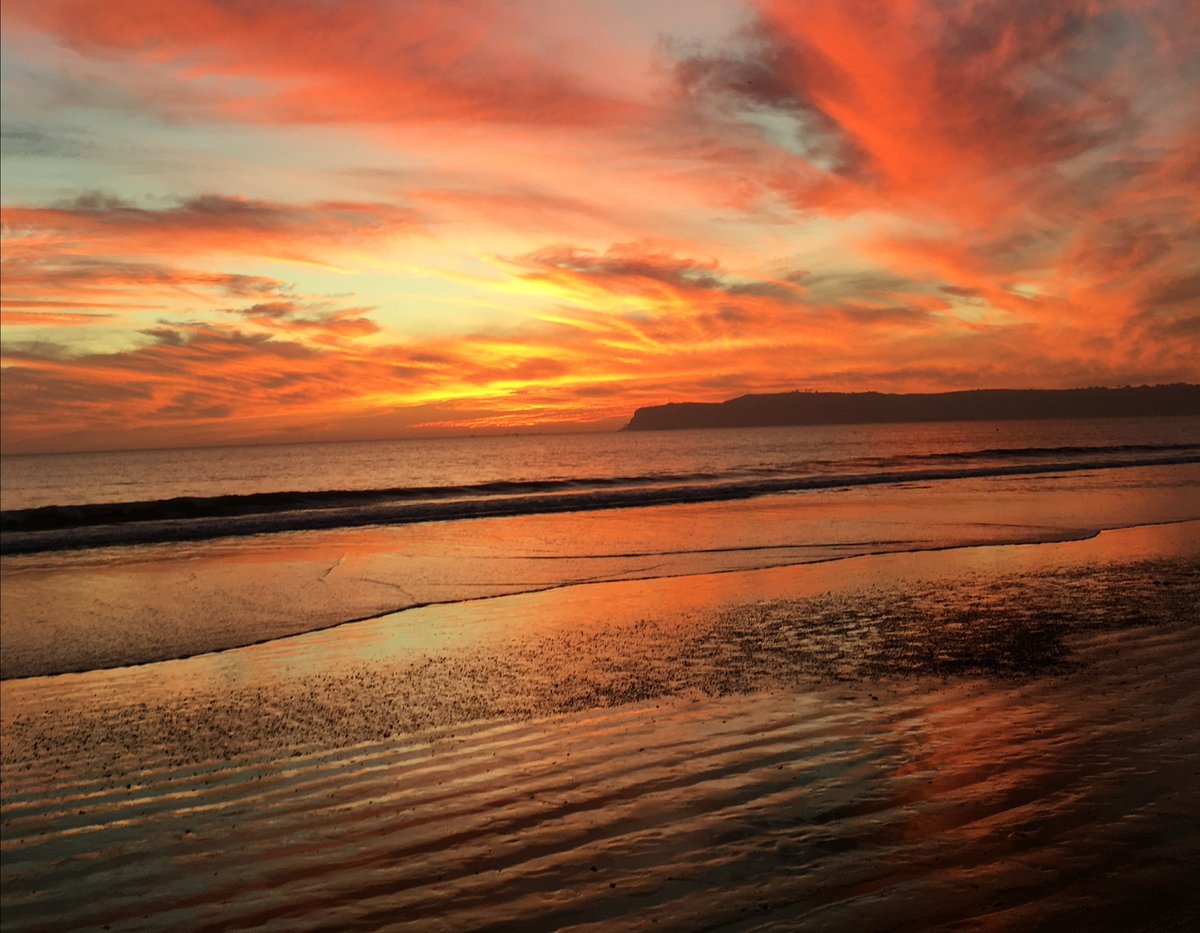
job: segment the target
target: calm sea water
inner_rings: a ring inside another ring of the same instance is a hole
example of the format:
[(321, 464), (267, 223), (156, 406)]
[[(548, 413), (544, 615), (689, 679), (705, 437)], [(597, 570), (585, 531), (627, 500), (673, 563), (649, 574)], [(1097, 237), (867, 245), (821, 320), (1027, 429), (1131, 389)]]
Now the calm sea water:
[(744, 498), (771, 493), (814, 489), (1200, 461), (1200, 418), (826, 426), (419, 440), (5, 457), (2, 507), (6, 552), (219, 537), (281, 531), (631, 507)]
[(924, 461), (972, 459), (982, 466), (1005, 464), (1022, 455), (1027, 460), (1127, 456), (1196, 456), (1200, 451), (1200, 418), (1180, 418), (811, 426), (682, 431), (454, 438), (19, 456), (4, 457), (0, 509), (6, 511), (47, 506), (149, 501), (180, 497), (210, 497), (294, 491), (383, 490), (481, 486), (498, 483), (566, 482), (624, 478), (668, 482), (681, 479), (721, 481), (750, 478), (825, 475), (918, 466)]

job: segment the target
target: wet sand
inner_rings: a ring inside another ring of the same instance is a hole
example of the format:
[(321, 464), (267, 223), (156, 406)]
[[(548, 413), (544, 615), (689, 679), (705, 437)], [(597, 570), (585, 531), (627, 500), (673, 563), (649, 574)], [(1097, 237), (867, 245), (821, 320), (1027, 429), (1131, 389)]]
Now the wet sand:
[(577, 586), (423, 609), (229, 652), (142, 666), (2, 683), (3, 925), (12, 930), (93, 927), (136, 929), (318, 928), (519, 929), (856, 929), (1195, 928), (1200, 908), (1192, 879), (1200, 838), (1200, 522), (1109, 531), (1087, 541), (866, 557), (809, 566)]

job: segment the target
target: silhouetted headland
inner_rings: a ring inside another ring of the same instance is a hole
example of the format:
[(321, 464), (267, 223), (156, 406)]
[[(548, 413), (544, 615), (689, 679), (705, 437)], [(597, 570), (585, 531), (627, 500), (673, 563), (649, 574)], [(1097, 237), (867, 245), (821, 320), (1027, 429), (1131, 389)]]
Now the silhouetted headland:
[(1171, 416), (1200, 416), (1200, 386), (1189, 384), (1059, 390), (991, 389), (925, 394), (798, 392), (741, 396), (721, 403), (674, 403), (638, 408), (624, 430), (663, 430), (701, 428), (873, 423)]

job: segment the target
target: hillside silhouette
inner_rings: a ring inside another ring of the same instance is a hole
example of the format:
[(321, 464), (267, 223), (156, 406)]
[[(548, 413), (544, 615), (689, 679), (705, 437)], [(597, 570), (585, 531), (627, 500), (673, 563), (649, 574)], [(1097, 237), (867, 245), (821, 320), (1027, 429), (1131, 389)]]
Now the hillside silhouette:
[(798, 392), (741, 396), (721, 403), (673, 403), (637, 409), (624, 430), (670, 430), (674, 429), (800, 425), (998, 420), (1058, 419), (1200, 415), (1200, 386), (1189, 384), (1110, 388), (1095, 387), (1063, 390), (987, 389), (925, 394)]

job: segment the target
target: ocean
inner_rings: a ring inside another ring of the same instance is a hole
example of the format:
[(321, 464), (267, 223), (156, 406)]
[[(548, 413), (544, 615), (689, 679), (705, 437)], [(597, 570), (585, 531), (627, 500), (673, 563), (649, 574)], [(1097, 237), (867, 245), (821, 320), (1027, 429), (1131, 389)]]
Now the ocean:
[(562, 435), (540, 435), (23, 456), (5, 458), (0, 520), (6, 553), (250, 535), (284, 531), (454, 520), (743, 499), (770, 494), (881, 485), (1189, 463), (1200, 461), (1200, 418), (815, 426)]
[(1193, 929), (1200, 910), (1193, 881), (1200, 827), (1195, 765), (1200, 755), (1200, 418), (785, 428), (478, 438), (5, 458), (0, 603), (0, 788), (5, 929), (513, 929), (986, 928)]

